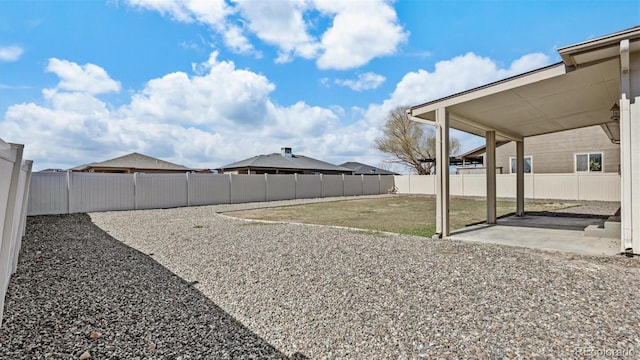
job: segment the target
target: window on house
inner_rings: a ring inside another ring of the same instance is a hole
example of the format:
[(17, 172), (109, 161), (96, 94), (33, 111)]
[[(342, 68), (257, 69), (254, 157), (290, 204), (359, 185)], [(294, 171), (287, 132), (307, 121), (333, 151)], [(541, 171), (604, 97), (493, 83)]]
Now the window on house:
[(602, 153), (586, 153), (584, 154), (575, 154), (575, 172), (603, 172), (603, 157)]
[[(525, 156), (524, 159), (524, 173), (532, 173), (532, 157), (530, 156)], [(510, 173), (515, 175), (516, 171), (516, 158), (514, 157), (510, 157)]]

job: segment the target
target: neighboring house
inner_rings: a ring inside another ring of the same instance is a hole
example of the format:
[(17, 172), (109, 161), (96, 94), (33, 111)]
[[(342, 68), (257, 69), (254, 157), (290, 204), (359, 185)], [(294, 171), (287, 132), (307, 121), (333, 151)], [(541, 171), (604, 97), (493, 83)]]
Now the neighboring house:
[[(456, 168), (456, 174), (483, 174), (487, 171), (484, 165), (484, 156), (486, 152), (486, 146), (483, 145), (468, 152), (454, 157), (450, 159), (450, 165), (455, 166)], [(503, 168), (497, 165), (496, 169), (496, 173), (500, 174), (503, 173)], [(508, 143), (505, 141), (496, 142), (496, 148)]]
[[(556, 173), (601, 172), (615, 173), (619, 172), (620, 158), (620, 145), (612, 142), (600, 126), (592, 126), (570, 130), (524, 138), (524, 173)], [(504, 174), (515, 173), (516, 142), (498, 142), (496, 146), (496, 172)], [(487, 147), (483, 146), (460, 156), (464, 159), (475, 158), (484, 158)], [(458, 167), (457, 174), (485, 173), (485, 166), (481, 167)]]
[(137, 172), (144, 173), (175, 173), (198, 172), (211, 172), (207, 169), (195, 169), (186, 167), (182, 165), (176, 164), (156, 158), (134, 152), (126, 155), (100, 162), (96, 162), (72, 168), (69, 170), (79, 172), (110, 173), (133, 173)]
[(217, 168), (218, 173), (250, 174), (316, 174), (345, 174), (350, 175), (354, 172), (351, 169), (335, 165), (308, 157), (301, 155), (295, 155), (290, 147), (282, 147), (280, 153), (276, 153), (265, 155), (259, 155)]
[(399, 174), (386, 170), (372, 166), (357, 162), (346, 162), (339, 165), (342, 167), (348, 168), (353, 170), (353, 175), (399, 175)]

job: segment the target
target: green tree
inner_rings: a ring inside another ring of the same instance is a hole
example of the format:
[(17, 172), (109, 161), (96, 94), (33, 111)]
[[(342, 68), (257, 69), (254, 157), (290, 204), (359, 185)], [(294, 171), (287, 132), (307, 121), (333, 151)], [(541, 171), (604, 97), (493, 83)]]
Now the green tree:
[[(436, 150), (435, 131), (433, 127), (410, 120), (407, 114), (407, 107), (397, 107), (388, 114), (382, 129), (382, 135), (375, 139), (375, 145), (378, 150), (390, 156), (390, 162), (403, 165), (420, 175), (427, 175), (432, 173), (436, 164), (422, 161), (425, 159), (434, 159)], [(449, 138), (449, 150), (450, 156), (458, 153), (460, 146), (458, 139), (453, 138)]]

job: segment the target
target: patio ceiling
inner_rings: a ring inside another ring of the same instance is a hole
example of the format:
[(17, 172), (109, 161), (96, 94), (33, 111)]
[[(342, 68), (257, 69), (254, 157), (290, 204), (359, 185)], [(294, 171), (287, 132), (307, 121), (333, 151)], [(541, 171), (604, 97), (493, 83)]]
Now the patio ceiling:
[(628, 41), (629, 51), (633, 53), (640, 51), (640, 25), (616, 33), (558, 49), (563, 62), (430, 102), (412, 107), (408, 113), (415, 120), (432, 124), (435, 120), (436, 109), (445, 108), (449, 115), (449, 127), (484, 137), (487, 131), (496, 131), (496, 141), (520, 140), (526, 137), (590, 126), (610, 123), (610, 108), (620, 99), (621, 83), (620, 46), (622, 40)]
[(435, 109), (445, 107), (449, 113), (450, 127), (484, 137), (487, 130), (496, 130), (496, 140), (519, 140), (525, 137), (596, 125), (610, 122), (610, 109), (619, 97), (620, 81), (620, 71), (619, 58), (613, 57), (585, 67), (576, 69), (561, 63), (471, 90), (432, 102), (416, 106), (411, 109), (411, 115), (428, 122), (435, 121)]

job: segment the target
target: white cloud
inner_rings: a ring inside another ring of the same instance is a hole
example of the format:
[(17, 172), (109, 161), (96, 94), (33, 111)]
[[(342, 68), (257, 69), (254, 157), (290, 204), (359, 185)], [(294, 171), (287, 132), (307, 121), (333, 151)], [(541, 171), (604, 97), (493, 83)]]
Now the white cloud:
[[(550, 64), (550, 58), (543, 54), (535, 53), (526, 55), (512, 62), (508, 68), (501, 68), (495, 60), (470, 53), (436, 63), (432, 72), (422, 69), (407, 73), (397, 85), (391, 96), (380, 104), (372, 104), (366, 109), (359, 127), (369, 129), (377, 130), (364, 134), (370, 142), (377, 136), (387, 114), (397, 106), (412, 106), (434, 100), (483, 85), (538, 68)], [(463, 152), (483, 144), (484, 140), (472, 135), (452, 130), (452, 136), (458, 137), (461, 141)]]
[(379, 87), (387, 79), (383, 76), (372, 72), (368, 72), (363, 74), (358, 75), (358, 78), (354, 80), (350, 79), (336, 79), (334, 82), (339, 85), (348, 87), (355, 91), (373, 90)]
[(135, 8), (147, 10), (156, 11), (179, 22), (190, 23), (199, 23), (207, 25), (214, 31), (221, 34), (225, 45), (234, 52), (242, 54), (255, 54), (258, 58), (262, 55), (258, 52), (256, 52), (253, 46), (246, 37), (242, 28), (230, 21), (229, 17), (237, 11), (224, 0), (124, 0), (131, 6)]
[[(332, 109), (317, 107), (301, 102), (288, 106), (280, 106), (273, 103), (269, 97), (275, 86), (265, 77), (247, 70), (237, 69), (233, 62), (219, 61), (214, 51), (207, 62), (197, 65), (198, 73), (175, 72), (148, 81), (143, 89), (133, 94), (129, 103), (116, 108), (97, 98), (95, 89), (79, 86), (71, 86), (64, 80), (70, 77), (67, 71), (56, 71), (63, 85), (43, 90), (45, 104), (17, 104), (9, 107), (0, 126), (3, 137), (26, 145), (26, 157), (36, 160), (36, 168), (57, 167), (66, 168), (89, 162), (102, 160), (135, 151), (194, 167), (212, 168), (258, 154), (277, 152), (281, 146), (294, 146), (297, 152), (322, 159), (326, 155), (315, 150), (321, 146), (326, 133), (339, 131), (339, 119)], [(61, 64), (74, 64), (59, 59)], [(104, 69), (98, 68), (94, 72), (100, 73)], [(76, 66), (63, 66), (67, 70)]]
[(275, 62), (289, 62), (293, 55), (309, 59), (317, 55), (319, 43), (308, 34), (307, 25), (303, 18), (303, 12), (309, 8), (305, 0), (269, 1), (236, 0), (236, 3), (241, 14), (248, 21), (248, 29), (264, 42), (268, 44), (277, 46), (279, 50), (279, 55)]
[[(226, 29), (223, 34), (225, 44), (233, 51), (237, 53), (244, 54), (256, 53), (256, 52), (253, 46), (245, 36), (244, 36), (242, 28), (234, 25), (229, 25)], [(260, 53), (258, 52), (256, 57), (261, 57)]]
[[(262, 55), (249, 40), (250, 35), (269, 45), (276, 47), (278, 56), (273, 60), (277, 63), (286, 63), (297, 57), (316, 60), (318, 68), (327, 69), (347, 69), (356, 68), (366, 64), (374, 58), (394, 54), (400, 44), (408, 39), (408, 33), (398, 24), (396, 11), (387, 0), (368, 0), (365, 5), (360, 1), (310, 0), (289, 0), (267, 1), (237, 0), (231, 5), (227, 5), (224, 0), (211, 1), (147, 0), (128, 0), (129, 4), (138, 8), (157, 11), (178, 21), (190, 23), (199, 22), (207, 25), (214, 31), (221, 34), (226, 46), (236, 53)], [(309, 13), (320, 14), (329, 21), (330, 25), (323, 29), (317, 29), (319, 25), (304, 17)], [(311, 29), (319, 34), (313, 36)]]
[(332, 27), (324, 33), (321, 40), (323, 51), (317, 62), (319, 68), (326, 69), (346, 69), (359, 67), (367, 63), (374, 58), (394, 54), (399, 44), (407, 40), (408, 34), (397, 22), (397, 16), (394, 9), (387, 3), (383, 1), (368, 1), (365, 6), (360, 2), (339, 2), (328, 0), (315, 0), (321, 11), (335, 12)]
[(507, 73), (511, 76), (523, 73), (549, 65), (551, 60), (547, 55), (540, 53), (532, 53), (523, 56), (513, 62), (510, 67)]
[(23, 53), (24, 53), (24, 49), (22, 47), (18, 46), (2, 46), (4, 47), (0, 47), (0, 61), (3, 62), (13, 62), (19, 60)]
[[(276, 152), (283, 146), (293, 146), (294, 152), (331, 162), (359, 161), (376, 165), (384, 158), (373, 146), (373, 141), (380, 133), (380, 129), (389, 110), (398, 105), (414, 105), (458, 92), (546, 64), (550, 60), (538, 54), (530, 54), (517, 59), (509, 67), (501, 67), (493, 60), (470, 53), (436, 64), (434, 68), (407, 73), (387, 100), (366, 107), (348, 109), (313, 106), (302, 101), (283, 107), (270, 99), (276, 85), (263, 75), (237, 68), (233, 62), (219, 60), (215, 51), (206, 62), (196, 65), (194, 73), (176, 72), (150, 80), (124, 105), (116, 107), (95, 97), (102, 92), (84, 85), (85, 81), (71, 81), (80, 68), (80, 75), (87, 73), (86, 68), (64, 60), (58, 60), (64, 70), (55, 72), (60, 78), (60, 84), (55, 88), (43, 90), (44, 104), (17, 104), (9, 107), (0, 126), (1, 137), (26, 145), (26, 157), (36, 160), (36, 168), (58, 167), (66, 168), (94, 161), (98, 161), (136, 151), (192, 167), (213, 168), (254, 155)], [(479, 139), (456, 133), (463, 142), (463, 149), (467, 150), (482, 143)], [(106, 74), (104, 69), (94, 66), (90, 74)], [(115, 81), (106, 76), (108, 85)]]
[(450, 60), (439, 61), (432, 72), (423, 69), (407, 73), (397, 85), (391, 97), (388, 101), (391, 107), (402, 105), (414, 105), (450, 95), (535, 69), (550, 64), (549, 56), (537, 53), (529, 54), (513, 61), (509, 68), (502, 68), (492, 59), (480, 56), (470, 52), (464, 55), (458, 56)]
[(71, 91), (87, 92), (91, 94), (97, 94), (111, 92), (116, 92), (120, 91), (120, 83), (110, 78), (106, 71), (102, 68), (93, 64), (79, 65), (73, 62), (51, 58), (50, 59), (46, 70), (55, 74), (61, 79), (57, 87), (62, 90)]
[(193, 22), (199, 22), (211, 25), (222, 23), (226, 16), (230, 13), (230, 9), (224, 0), (127, 0), (130, 5), (138, 8), (158, 11), (163, 15), (167, 15), (178, 21), (190, 23)]

